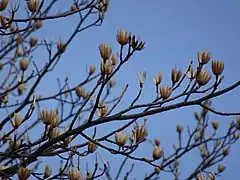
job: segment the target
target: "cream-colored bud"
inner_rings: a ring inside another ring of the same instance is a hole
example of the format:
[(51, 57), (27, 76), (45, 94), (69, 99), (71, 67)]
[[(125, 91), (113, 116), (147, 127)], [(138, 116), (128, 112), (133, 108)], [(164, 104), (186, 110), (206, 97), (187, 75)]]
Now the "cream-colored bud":
[(29, 61), (26, 59), (21, 59), (19, 62), (20, 69), (23, 71), (26, 71), (29, 65)]
[(23, 167), (20, 167), (18, 171), (18, 176), (19, 180), (27, 180), (30, 176), (32, 172), (32, 171), (27, 168)]
[(220, 61), (212, 61), (212, 71), (215, 76), (217, 76), (221, 75), (224, 69), (224, 63)]
[(217, 121), (212, 121), (212, 123), (211, 123), (214, 130), (217, 130), (219, 126), (219, 122)]
[(20, 114), (18, 113), (17, 112), (14, 116), (14, 127), (17, 128), (21, 125), (23, 120)]
[(186, 72), (186, 76), (190, 79), (194, 79), (196, 75), (196, 73), (195, 73), (193, 68), (191, 64), (190, 67), (188, 71)]
[(132, 132), (133, 141), (134, 139), (136, 143), (142, 142), (142, 141), (146, 139), (146, 137), (148, 134), (148, 132), (145, 126), (137, 126)]
[(129, 33), (126, 31), (122, 29), (117, 33), (117, 40), (119, 44), (123, 46), (127, 44), (129, 41)]
[(117, 55), (112, 54), (111, 59), (112, 65), (114, 66), (118, 63), (118, 59)]
[(128, 137), (126, 133), (120, 132), (116, 132), (115, 135), (115, 141), (118, 146), (124, 146), (126, 144)]
[(90, 74), (88, 75), (90, 75), (94, 74), (96, 70), (96, 66), (94, 65), (90, 65), (88, 73)]
[(33, 47), (37, 44), (38, 40), (37, 38), (32, 38), (34, 37), (30, 38), (29, 44), (32, 48)]
[(42, 110), (40, 114), (40, 118), (45, 125), (49, 125), (54, 128), (57, 127), (59, 119), (58, 113), (54, 110)]
[(209, 81), (211, 77), (207, 71), (203, 70), (202, 69), (198, 75), (197, 80), (197, 81), (200, 86), (202, 86), (206, 85)]
[(105, 44), (100, 44), (99, 48), (100, 54), (104, 61), (110, 58), (110, 57), (112, 53), (112, 49), (109, 45)]
[(155, 76), (153, 77), (153, 81), (156, 86), (157, 86), (162, 82), (163, 76), (161, 72), (160, 72)]
[(159, 138), (155, 138), (154, 140), (154, 144), (157, 146), (161, 145), (160, 144), (160, 139)]
[(39, 9), (39, 4), (40, 6), (39, 0), (27, 0), (27, 7), (30, 12), (34, 13), (38, 11)]
[(75, 90), (76, 93), (79, 98), (87, 99), (89, 97), (89, 93), (86, 92), (85, 88), (78, 86), (80, 87), (76, 87)]
[(97, 113), (99, 117), (105, 117), (107, 115), (108, 109), (107, 105), (103, 103), (99, 103), (97, 110)]
[(105, 63), (104, 60), (102, 60), (101, 65), (101, 69), (100, 69), (102, 74), (110, 75), (113, 71), (114, 70), (114, 66), (112, 64), (111, 60), (107, 60)]
[(79, 170), (76, 168), (71, 168), (68, 173), (68, 176), (69, 180), (80, 180), (81, 178), (81, 174), (80, 170)]
[(182, 75), (182, 74), (181, 70), (177, 70), (176, 68), (173, 68), (171, 74), (171, 79), (173, 84), (177, 83), (180, 79)]
[(52, 173), (52, 169), (47, 165), (46, 164), (44, 171), (44, 179), (50, 177)]
[(154, 160), (156, 160), (160, 159), (163, 155), (164, 152), (162, 147), (161, 149), (159, 146), (155, 146), (153, 150), (152, 156)]
[(211, 53), (209, 52), (199, 52), (198, 55), (198, 60), (200, 64), (207, 64), (209, 61), (211, 57)]
[(138, 75), (138, 79), (140, 86), (142, 86), (146, 80), (147, 76), (147, 72), (145, 71), (141, 73), (139, 71)]
[(1, 0), (0, 5), (0, 11), (1, 11), (5, 10), (8, 5), (9, 0)]
[(161, 86), (160, 89), (160, 94), (163, 100), (168, 99), (170, 96), (172, 92), (172, 88), (167, 86)]
[(88, 143), (88, 152), (91, 153), (95, 152), (98, 146), (94, 143), (90, 141)]

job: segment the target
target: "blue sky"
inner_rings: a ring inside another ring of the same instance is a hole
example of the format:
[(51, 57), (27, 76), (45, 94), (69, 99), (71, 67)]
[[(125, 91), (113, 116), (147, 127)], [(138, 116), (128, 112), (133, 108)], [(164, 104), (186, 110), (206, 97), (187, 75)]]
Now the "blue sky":
[[(124, 0), (118, 1), (110, 0), (110, 6), (102, 26), (90, 29), (79, 35), (77, 37), (68, 48), (67, 53), (63, 55), (62, 59), (53, 74), (44, 79), (45, 83), (39, 90), (44, 94), (54, 90), (55, 79), (60, 76), (63, 80), (65, 75), (69, 74), (72, 84), (78, 83), (84, 78), (86, 65), (93, 64), (99, 65), (100, 61), (98, 50), (99, 43), (109, 43), (113, 48), (114, 52), (118, 51), (119, 47), (116, 41), (116, 32), (121, 28), (131, 32), (146, 42), (146, 47), (143, 51), (136, 54), (116, 76), (117, 84), (114, 92), (117, 96), (126, 83), (129, 84), (129, 90), (120, 107), (124, 107), (136, 93), (138, 89), (137, 76), (137, 72), (146, 70), (148, 77), (142, 97), (141, 102), (149, 102), (154, 95), (155, 91), (152, 82), (152, 77), (160, 71), (164, 77), (163, 84), (170, 84), (170, 73), (172, 68), (175, 67), (185, 70), (191, 60), (197, 61), (197, 51), (211, 51), (213, 60), (221, 60), (225, 62), (224, 79), (222, 87), (226, 86), (239, 79), (239, 64), (240, 26), (239, 22), (240, 12), (240, 1), (236, 0), (229, 1), (219, 0), (205, 0), (199, 1), (185, 0), (181, 1), (177, 0), (170, 0), (166, 1), (160, 0), (138, 1), (140, 0)], [(193, 116), (193, 112), (201, 108), (193, 108), (186, 108), (162, 114), (149, 118), (148, 124), (149, 132), (149, 138), (159, 137), (162, 141), (162, 145), (166, 151), (172, 151), (172, 145), (177, 139), (175, 128), (177, 124), (181, 124), (186, 128), (187, 125), (194, 126), (195, 122)], [(73, 18), (66, 18), (61, 21), (50, 21), (46, 23), (46, 28), (37, 32), (38, 35), (49, 40), (67, 39), (69, 32), (73, 30), (77, 20)], [(227, 111), (239, 111), (239, 96), (240, 88), (228, 94), (214, 100), (213, 104), (216, 109)], [(227, 167), (226, 171), (220, 179), (235, 179), (240, 175), (236, 159), (240, 159), (239, 151), (240, 147), (239, 143), (234, 145), (232, 152), (224, 163)], [(199, 156), (194, 153), (180, 162), (183, 178), (197, 160)], [(145, 170), (150, 170), (144, 165), (137, 162), (134, 175), (138, 180), (143, 175)], [(211, 115), (211, 119), (218, 119), (222, 127), (227, 126), (227, 123), (233, 118), (223, 118), (215, 115)], [(71, 5), (71, 1), (61, 1), (62, 10), (63, 8)], [(151, 152), (150, 146), (146, 145), (147, 148), (142, 147), (143, 154)], [(40, 53), (35, 58), (40, 62), (45, 56)], [(107, 161), (112, 157), (103, 152)], [(113, 169), (117, 167), (118, 163), (114, 162)], [(162, 177), (171, 179), (168, 175)], [(224, 128), (219, 131), (224, 133)]]

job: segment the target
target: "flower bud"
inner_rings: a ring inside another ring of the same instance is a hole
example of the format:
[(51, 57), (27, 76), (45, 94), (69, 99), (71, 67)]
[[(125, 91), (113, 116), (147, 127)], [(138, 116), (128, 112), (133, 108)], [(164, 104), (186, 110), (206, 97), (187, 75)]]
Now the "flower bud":
[(225, 147), (224, 148), (223, 146), (222, 151), (223, 156), (228, 156), (230, 151), (229, 148)]
[(159, 138), (155, 138), (154, 140), (154, 144), (157, 146), (161, 145), (160, 144), (160, 139)]
[(76, 168), (71, 168), (68, 173), (68, 176), (69, 180), (80, 180), (81, 178), (81, 172)]
[(49, 136), (50, 134), (50, 138), (55, 138), (59, 136), (60, 135), (60, 131), (57, 127), (55, 128), (54, 128), (51, 130)]
[(118, 63), (118, 59), (117, 55), (112, 54), (111, 59), (112, 65), (114, 66)]
[(134, 139), (136, 143), (142, 142), (144, 139), (145, 141), (145, 139), (148, 134), (147, 130), (145, 126), (137, 126), (132, 132), (133, 141)]
[(72, 13), (73, 12), (74, 12), (78, 10), (79, 9), (75, 6), (77, 5), (72, 5), (70, 9)]
[(52, 169), (47, 165), (45, 166), (44, 175), (44, 179), (50, 177), (52, 173)]
[(154, 170), (158, 175), (161, 171), (161, 167), (160, 169), (157, 165), (154, 169)]
[(209, 52), (199, 52), (198, 55), (198, 60), (200, 64), (207, 64), (209, 61), (211, 57), (211, 53)]
[(153, 81), (156, 86), (157, 86), (162, 82), (163, 76), (161, 72), (160, 72), (155, 76), (153, 77)]
[(181, 70), (177, 70), (176, 68), (173, 68), (171, 74), (171, 79), (173, 84), (177, 83), (180, 79), (182, 75), (182, 74)]
[(34, 37), (30, 38), (29, 44), (32, 48), (33, 47), (37, 44), (38, 40), (37, 38), (32, 38)]
[(167, 86), (161, 86), (160, 89), (160, 94), (163, 100), (168, 99), (170, 97), (172, 90), (172, 88)]
[(39, 29), (43, 27), (43, 22), (41, 20), (37, 20), (35, 26), (36, 29)]
[(90, 65), (88, 73), (90, 74), (88, 75), (91, 75), (95, 73), (96, 69), (95, 65)]
[(14, 122), (14, 127), (17, 128), (21, 125), (23, 120), (20, 114), (19, 113), (15, 113), (14, 117), (15, 115)]
[(91, 153), (95, 152), (95, 150), (96, 150), (98, 146), (94, 143), (93, 144), (90, 140), (88, 143), (88, 152)]
[(201, 136), (202, 135), (198, 132), (197, 132), (194, 137), (194, 138), (196, 142), (200, 140)]
[(114, 80), (110, 79), (109, 82), (109, 87), (112, 88), (116, 85), (116, 82)]
[(128, 137), (126, 133), (120, 132), (116, 132), (115, 135), (115, 141), (118, 146), (124, 146), (126, 144)]
[(21, 35), (19, 34), (18, 33), (16, 40), (16, 44), (18, 45), (22, 43), (23, 41), (23, 39)]
[(105, 44), (100, 44), (99, 48), (100, 54), (104, 61), (110, 58), (110, 57), (112, 53), (112, 49), (109, 45)]
[(129, 33), (126, 31), (122, 29), (117, 33), (117, 40), (119, 44), (123, 46), (127, 44), (129, 41)]
[(217, 76), (221, 75), (224, 69), (224, 63), (219, 61), (212, 61), (212, 71), (215, 76)]
[(0, 11), (1, 11), (5, 10), (8, 4), (9, 0), (1, 0), (0, 5)]
[(221, 165), (223, 164), (218, 164), (217, 169), (219, 173), (221, 173), (225, 170), (225, 166)]
[(27, 168), (23, 167), (20, 167), (18, 171), (18, 176), (19, 180), (27, 180), (30, 176), (32, 172), (32, 171)]
[(202, 69), (198, 75), (197, 80), (197, 81), (200, 86), (202, 86), (206, 85), (209, 81), (211, 77), (207, 71), (203, 70)]
[(39, 0), (28, 0), (27, 3), (27, 7), (30, 12), (34, 13), (38, 11), (39, 7)]
[(64, 43), (60, 40), (59, 39), (57, 46), (57, 50), (58, 48), (59, 53), (64, 53), (66, 51), (66, 47)]
[(201, 119), (201, 118), (197, 112), (194, 112), (194, 116), (197, 121), (200, 121)]
[(217, 130), (219, 126), (219, 122), (217, 121), (212, 121), (212, 123), (211, 123), (214, 130)]
[(21, 59), (19, 62), (20, 69), (23, 71), (26, 71), (29, 65), (29, 61), (26, 59)]
[(190, 79), (194, 79), (196, 75), (196, 74), (193, 69), (192, 65), (190, 65), (190, 67), (188, 71), (186, 72), (186, 76)]
[(114, 66), (113, 66), (111, 61), (109, 60), (108, 59), (105, 63), (104, 60), (102, 60), (100, 69), (102, 74), (110, 75), (113, 71), (114, 70)]
[(17, 88), (18, 94), (20, 95), (24, 94), (23, 93), (26, 89), (25, 84), (20, 84)]
[(99, 117), (105, 117), (107, 115), (108, 109), (107, 105), (103, 103), (99, 103), (97, 110), (97, 113)]
[(153, 150), (152, 156), (154, 160), (156, 160), (160, 159), (163, 155), (164, 152), (163, 149), (158, 146), (155, 146)]
[(179, 125), (177, 125), (176, 129), (179, 134), (181, 134), (183, 129), (183, 127)]
[(79, 86), (80, 87), (76, 87), (75, 90), (76, 93), (79, 98), (87, 99), (89, 96), (89, 95), (84, 88)]
[(40, 113), (40, 118), (45, 125), (52, 125), (50, 126), (54, 128), (57, 127), (59, 119), (58, 113), (56, 111), (52, 110), (48, 111), (50, 110), (42, 110)]

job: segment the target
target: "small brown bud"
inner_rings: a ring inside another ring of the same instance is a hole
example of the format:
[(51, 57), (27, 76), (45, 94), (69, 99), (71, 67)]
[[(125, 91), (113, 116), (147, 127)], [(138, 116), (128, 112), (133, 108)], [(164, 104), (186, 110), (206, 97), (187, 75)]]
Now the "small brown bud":
[(76, 93), (79, 98), (87, 99), (89, 96), (89, 95), (84, 88), (79, 86), (80, 87), (76, 87), (75, 90)]
[(91, 153), (95, 152), (95, 150), (96, 150), (98, 146), (94, 143), (90, 141), (88, 143), (88, 152)]
[(157, 165), (154, 169), (154, 170), (158, 175), (161, 171), (161, 167), (160, 169)]
[(123, 46), (127, 44), (129, 41), (129, 33), (126, 31), (122, 29), (117, 33), (117, 40), (119, 44)]
[(197, 80), (197, 81), (200, 86), (202, 86), (206, 85), (209, 81), (211, 77), (207, 71), (203, 70), (202, 69), (198, 75)]
[(152, 156), (154, 160), (156, 160), (160, 159), (163, 155), (164, 152), (162, 147), (161, 149), (159, 146), (155, 146), (153, 150)]
[(212, 123), (211, 123), (214, 130), (217, 130), (219, 126), (219, 122), (217, 121), (212, 121)]
[(112, 65), (115, 66), (118, 62), (118, 57), (116, 55), (112, 54), (111, 59)]
[(77, 5), (72, 5), (70, 9), (72, 13), (73, 12), (74, 12), (78, 10), (79, 9), (75, 6)]
[(153, 77), (153, 81), (156, 86), (157, 86), (162, 82), (163, 76), (161, 72), (160, 72), (155, 76)]
[(207, 64), (209, 61), (211, 57), (211, 53), (209, 52), (199, 52), (198, 55), (198, 60), (200, 64)]
[(28, 0), (27, 3), (27, 7), (30, 12), (34, 13), (38, 11), (39, 7), (39, 0)]
[(157, 146), (161, 145), (160, 144), (160, 139), (159, 138), (155, 138), (154, 140), (154, 144)]
[(112, 49), (109, 45), (105, 44), (100, 44), (99, 48), (100, 54), (104, 61), (110, 58), (110, 57), (112, 53)]
[(218, 164), (217, 169), (219, 173), (221, 173), (225, 170), (225, 166), (221, 164)]
[(50, 132), (50, 138), (55, 138), (59, 136), (60, 134), (60, 130), (56, 127), (57, 128), (53, 128)]
[(80, 180), (81, 178), (81, 172), (76, 168), (71, 168), (68, 173), (68, 176), (69, 180)]
[(200, 140), (201, 136), (202, 135), (198, 132), (197, 132), (194, 137), (194, 138), (196, 142)]
[(37, 20), (35, 26), (36, 29), (39, 29), (43, 27), (43, 22), (41, 20)]
[(118, 146), (124, 146), (126, 144), (128, 137), (126, 133), (120, 132), (116, 132), (115, 135), (115, 141)]
[(29, 65), (29, 61), (26, 59), (21, 59), (19, 62), (20, 69), (23, 71), (26, 71)]
[(224, 148), (223, 146), (222, 151), (223, 156), (228, 156), (230, 151), (229, 148), (225, 147)]
[(17, 88), (18, 94), (20, 95), (24, 94), (23, 93), (26, 89), (26, 88), (25, 84), (20, 84)]
[(91, 75), (95, 73), (96, 69), (95, 65), (90, 65), (88, 73), (90, 74), (88, 75)]
[(103, 103), (99, 103), (97, 110), (97, 113), (99, 117), (105, 117), (107, 115), (108, 109), (107, 105)]
[(181, 125), (177, 125), (176, 130), (179, 134), (181, 134), (183, 130), (183, 127)]
[(52, 169), (47, 165), (45, 166), (44, 175), (44, 179), (50, 177), (52, 173)]
[(109, 82), (109, 87), (112, 88), (116, 85), (116, 82), (114, 80), (110, 79)]
[(57, 48), (59, 52), (60, 53), (64, 53), (66, 51), (66, 47), (64, 43), (60, 40), (59, 40), (57, 44)]
[(0, 3), (0, 11), (1, 11), (5, 10), (8, 4), (9, 0), (2, 0)]
[(38, 40), (37, 38), (32, 38), (34, 37), (30, 38), (29, 44), (32, 48), (33, 47), (37, 44)]
[(59, 119), (58, 113), (56, 111), (52, 110), (48, 111), (50, 110), (42, 110), (40, 114), (40, 118), (45, 125), (52, 125), (50, 126), (54, 128), (57, 127)]
[(215, 76), (217, 76), (221, 75), (224, 69), (224, 63), (219, 61), (212, 61), (212, 71)]
[(172, 88), (167, 86), (161, 86), (160, 89), (160, 94), (163, 100), (168, 99), (170, 96), (172, 92)]
[(18, 176), (19, 180), (27, 180), (30, 176), (32, 172), (32, 171), (27, 168), (23, 167), (20, 167), (18, 171)]
[(200, 121), (201, 119), (201, 118), (197, 112), (194, 112), (194, 116), (197, 121)]
[(171, 79), (173, 84), (177, 83), (180, 79), (182, 75), (182, 74), (181, 70), (177, 70), (176, 68), (173, 68), (171, 74)]

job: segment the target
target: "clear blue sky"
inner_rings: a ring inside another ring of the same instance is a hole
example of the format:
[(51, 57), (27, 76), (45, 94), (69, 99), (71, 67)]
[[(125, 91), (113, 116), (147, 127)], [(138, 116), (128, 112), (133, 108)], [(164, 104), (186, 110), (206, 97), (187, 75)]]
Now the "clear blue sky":
[[(41, 89), (41, 93), (48, 93), (49, 89), (57, 77), (65, 77), (62, 75), (70, 74), (72, 84), (80, 82), (83, 78), (85, 74), (86, 64), (100, 64), (100, 58), (98, 52), (98, 45), (103, 42), (110, 44), (116, 53), (119, 48), (115, 39), (117, 30), (123, 28), (141, 37), (142, 41), (146, 41), (146, 48), (141, 52), (136, 54), (126, 66), (117, 75), (116, 79), (118, 82), (115, 92), (118, 93), (127, 82), (130, 86), (127, 95), (121, 106), (127, 105), (128, 99), (133, 97), (136, 93), (138, 89), (137, 78), (136, 74), (140, 71), (147, 70), (148, 76), (143, 96), (141, 101), (144, 102), (150, 101), (155, 92), (152, 83), (152, 76), (161, 71), (164, 76), (163, 84), (170, 84), (170, 71), (174, 67), (185, 69), (191, 60), (196, 60), (198, 51), (211, 51), (213, 59), (225, 61), (224, 82), (223, 87), (239, 79), (239, 70), (240, 62), (239, 58), (240, 38), (240, 1), (236, 0), (229, 1), (219, 0), (203, 0), (199, 1), (187, 0), (167, 0), (169, 1), (157, 0), (140, 1), (138, 0), (110, 0), (110, 7), (102, 26), (91, 29), (78, 36), (69, 47), (67, 52), (62, 58), (53, 75), (49, 76), (45, 79), (47, 83)], [(149, 130), (149, 138), (160, 137), (163, 146), (167, 152), (172, 151), (172, 145), (177, 139), (175, 128), (176, 124), (182, 124), (186, 130), (187, 123), (193, 128), (195, 122), (193, 116), (193, 112), (201, 108), (186, 108), (183, 109), (149, 118), (148, 126)], [(49, 22), (53, 24), (45, 23), (50, 27), (38, 32), (48, 39), (57, 40), (60, 36), (63, 41), (68, 37), (69, 32), (74, 28), (75, 21), (71, 18), (67, 18), (60, 22)], [(239, 162), (235, 161), (240, 158), (239, 151), (240, 147), (239, 143), (234, 146), (229, 157), (223, 163), (228, 165), (226, 171), (220, 179), (236, 179), (240, 176), (239, 169)], [(231, 111), (239, 111), (239, 98), (240, 88), (231, 93), (213, 101), (213, 105), (220, 110)], [(181, 174), (183, 179), (192, 166), (198, 159), (198, 154), (194, 153), (180, 161)], [(150, 169), (144, 165), (137, 163), (134, 175), (137, 179), (141, 179), (145, 171)], [(223, 118), (212, 114), (211, 118), (220, 120), (220, 126), (226, 126), (231, 118)], [(151, 154), (150, 146), (146, 144), (147, 148), (141, 147), (145, 154)], [(61, 1), (62, 9), (70, 4), (71, 1)], [(105, 160), (111, 160), (112, 157), (104, 153)], [(112, 170), (119, 164), (117, 161), (110, 161), (114, 164)], [(162, 178), (172, 179), (167, 175)]]

